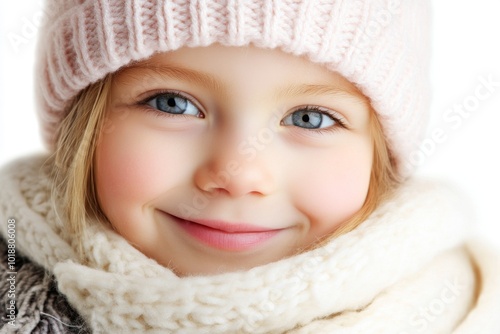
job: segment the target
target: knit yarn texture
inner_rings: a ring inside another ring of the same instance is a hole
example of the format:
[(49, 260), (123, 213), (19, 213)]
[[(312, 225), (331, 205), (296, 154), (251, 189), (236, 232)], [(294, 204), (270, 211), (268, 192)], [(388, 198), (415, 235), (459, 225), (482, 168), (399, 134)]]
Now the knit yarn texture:
[[(429, 182), (413, 181), (403, 186), (356, 229), (314, 250), (245, 271), (208, 276), (178, 277), (171, 271), (142, 254), (109, 228), (96, 223), (90, 227), (88, 238), (83, 241), (86, 259), (79, 259), (71, 245), (72, 238), (63, 236), (50, 199), (50, 180), (47, 176), (48, 166), (43, 166), (44, 158), (31, 158), (11, 164), (0, 173), (0, 220), (16, 217), (16, 249), (55, 275), (59, 289), (92, 329), (93, 333), (194, 333), (198, 334), (261, 333), (364, 333), (486, 333), (491, 334), (500, 332), (498, 316), (500, 309), (500, 259), (481, 245), (464, 243), (468, 230), (468, 214), (462, 210), (463, 204), (448, 188)], [(430, 318), (421, 310), (434, 310)]]
[(36, 78), (39, 109), (43, 137), (47, 145), (53, 148), (57, 129), (72, 98), (81, 90), (131, 62), (147, 58), (158, 52), (166, 52), (185, 47), (198, 47), (218, 43), (228, 46), (245, 46), (250, 44), (264, 48), (278, 48), (293, 55), (307, 57), (310, 61), (324, 65), (326, 69), (338, 72), (356, 85), (370, 99), (382, 125), (394, 163), (400, 175), (408, 175), (412, 168), (408, 159), (420, 142), (427, 122), (429, 95), (428, 71), (429, 45), (429, 0), (251, 0), (171, 0), (47, 0), (45, 23), (40, 30)]
[[(90, 334), (82, 319), (68, 303), (65, 297), (57, 290), (57, 283), (49, 272), (18, 253), (15, 260), (15, 283), (16, 289), (15, 293), (16, 311), (15, 327), (8, 323), (12, 320), (3, 316), (0, 325), (0, 333), (70, 334)], [(0, 302), (6, 306), (10, 305), (11, 284), (12, 280), (12, 269), (4, 258), (0, 263), (0, 297)], [(8, 244), (0, 236), (0, 254), (8, 254)]]

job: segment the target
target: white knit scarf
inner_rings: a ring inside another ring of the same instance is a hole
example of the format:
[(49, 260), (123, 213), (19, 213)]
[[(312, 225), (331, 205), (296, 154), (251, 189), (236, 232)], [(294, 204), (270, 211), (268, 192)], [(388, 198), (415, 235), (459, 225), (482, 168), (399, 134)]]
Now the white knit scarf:
[(64, 239), (50, 199), (50, 182), (41, 157), (14, 162), (0, 174), (1, 194), (1, 219), (16, 218), (17, 248), (54, 274), (60, 290), (87, 321), (95, 333), (353, 333), (456, 333), (469, 333), (467, 328), (477, 328), (478, 311), (474, 310), (472, 319), (466, 317), (477, 302), (479, 277), (473, 268), (478, 265), (464, 242), (467, 231), (467, 216), (460, 208), (460, 204), (453, 192), (429, 182), (409, 182), (402, 187), (361, 225), (353, 231), (339, 237), (320, 248), (246, 271), (209, 276), (179, 278), (171, 271), (143, 255), (112, 230), (99, 224), (92, 226), (83, 246), (91, 263), (81, 265), (69, 241)]

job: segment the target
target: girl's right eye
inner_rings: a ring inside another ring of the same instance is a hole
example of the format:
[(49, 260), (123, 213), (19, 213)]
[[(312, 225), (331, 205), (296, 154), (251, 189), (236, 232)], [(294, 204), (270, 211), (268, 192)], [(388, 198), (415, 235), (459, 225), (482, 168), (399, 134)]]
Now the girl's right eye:
[(177, 93), (161, 93), (145, 101), (145, 104), (149, 106), (162, 112), (170, 114), (189, 115), (197, 117), (202, 117), (202, 114), (198, 108), (190, 101), (186, 98)]

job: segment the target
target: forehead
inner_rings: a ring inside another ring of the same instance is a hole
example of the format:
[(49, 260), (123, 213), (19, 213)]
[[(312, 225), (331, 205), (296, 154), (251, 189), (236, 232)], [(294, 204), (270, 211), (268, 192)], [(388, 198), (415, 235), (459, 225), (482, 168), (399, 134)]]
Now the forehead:
[(205, 47), (190, 48), (186, 47), (170, 52), (157, 54), (146, 60), (134, 63), (118, 72), (118, 78), (130, 74), (134, 75), (147, 74), (173, 74), (182, 75), (189, 79), (200, 79), (206, 82), (211, 81), (211, 85), (226, 85), (230, 87), (245, 87), (257, 91), (265, 88), (301, 85), (334, 87), (361, 98), (365, 97), (354, 85), (338, 73), (328, 70), (324, 66), (312, 62), (303, 57), (299, 57), (288, 54), (278, 49), (264, 49), (252, 46), (240, 47), (228, 47), (217, 44)]

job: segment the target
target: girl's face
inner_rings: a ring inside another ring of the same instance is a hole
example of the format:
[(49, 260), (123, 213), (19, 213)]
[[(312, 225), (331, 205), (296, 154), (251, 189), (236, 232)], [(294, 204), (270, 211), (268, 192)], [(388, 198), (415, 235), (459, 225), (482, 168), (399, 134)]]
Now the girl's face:
[(215, 45), (203, 48), (184, 48), (174, 52), (156, 55), (149, 60), (136, 63), (118, 72), (115, 76), (105, 121), (96, 153), (95, 176), (99, 202), (103, 211), (115, 229), (140, 251), (181, 275), (208, 274), (245, 269), (264, 264), (292, 255), (334, 232), (363, 206), (369, 186), (373, 152), (373, 145), (370, 129), (370, 105), (366, 98), (349, 82), (341, 76), (309, 61), (275, 50), (266, 50), (253, 47), (226, 47)]

